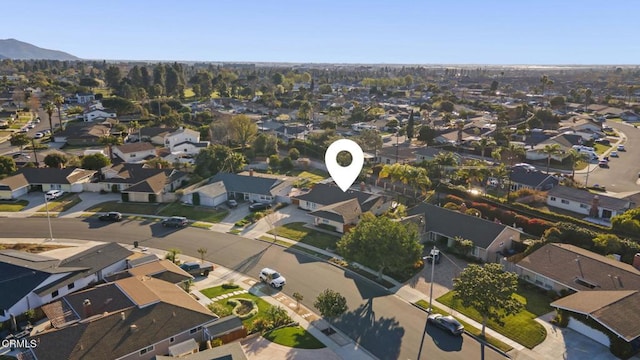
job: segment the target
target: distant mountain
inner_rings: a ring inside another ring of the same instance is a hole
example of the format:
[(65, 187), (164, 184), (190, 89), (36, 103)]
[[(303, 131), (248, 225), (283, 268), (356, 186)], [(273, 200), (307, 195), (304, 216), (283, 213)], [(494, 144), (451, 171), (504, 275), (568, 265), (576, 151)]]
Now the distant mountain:
[(7, 58), (24, 60), (31, 59), (62, 60), (80, 60), (80, 58), (64, 52), (60, 51), (41, 48), (28, 43), (19, 41), (15, 39), (6, 39), (4, 40), (0, 40), (0, 57)]

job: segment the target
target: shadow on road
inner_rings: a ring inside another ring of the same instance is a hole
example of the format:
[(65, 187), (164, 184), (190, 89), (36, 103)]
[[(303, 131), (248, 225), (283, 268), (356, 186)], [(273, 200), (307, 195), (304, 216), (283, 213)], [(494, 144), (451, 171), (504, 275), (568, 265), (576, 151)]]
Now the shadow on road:
[(427, 334), (432, 338), (434, 344), (440, 349), (447, 352), (454, 352), (461, 351), (463, 342), (463, 336), (454, 336), (441, 329), (431, 325), (427, 325), (426, 330)]
[[(161, 223), (157, 222), (151, 222), (152, 223), (150, 226), (151, 232), (151, 236), (154, 237), (160, 238), (165, 237), (183, 229), (185, 228), (181, 227), (164, 227)], [(144, 222), (140, 224), (144, 226)]]
[(356, 309), (348, 312), (343, 315), (338, 319), (332, 322), (332, 325), (339, 329), (348, 336), (353, 339), (380, 359), (397, 359), (399, 355), (403, 337), (405, 332), (404, 328), (400, 326), (398, 321), (393, 318), (387, 318), (381, 317), (376, 319), (373, 309), (373, 299), (369, 299), (367, 303), (360, 306)]
[(243, 260), (232, 268), (235, 271), (246, 274), (250, 274), (253, 269), (258, 263), (262, 257), (268, 250), (272, 245), (268, 246), (259, 252)]

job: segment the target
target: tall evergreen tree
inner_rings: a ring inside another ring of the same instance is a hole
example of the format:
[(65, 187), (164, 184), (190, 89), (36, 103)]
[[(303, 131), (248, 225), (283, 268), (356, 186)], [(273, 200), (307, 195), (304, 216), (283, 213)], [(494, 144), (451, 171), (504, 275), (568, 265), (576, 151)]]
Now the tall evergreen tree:
[(406, 132), (408, 139), (411, 140), (414, 136), (414, 128), (415, 124), (414, 117), (414, 113), (412, 109), (408, 122)]

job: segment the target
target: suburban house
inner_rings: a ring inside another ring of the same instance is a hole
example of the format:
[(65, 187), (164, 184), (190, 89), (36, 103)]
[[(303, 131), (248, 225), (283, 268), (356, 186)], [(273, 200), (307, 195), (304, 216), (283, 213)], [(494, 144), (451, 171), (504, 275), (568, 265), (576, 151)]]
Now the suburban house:
[(448, 246), (452, 246), (456, 237), (472, 241), (474, 246), (469, 254), (485, 262), (499, 262), (510, 249), (513, 241), (519, 241), (521, 233), (515, 228), (502, 224), (430, 204), (422, 203), (408, 211), (408, 215), (419, 215), (424, 216), (423, 223), (424, 228), (420, 229), (423, 234), (423, 241), (446, 242)]
[(30, 168), (26, 167), (18, 170), (17, 174), (4, 179), (0, 183), (11, 182), (15, 181), (20, 182), (23, 176), (29, 184), (29, 190), (43, 191), (44, 192), (51, 190), (62, 190), (66, 192), (78, 193), (83, 191), (84, 184), (88, 184), (94, 179), (97, 172), (93, 170), (87, 170), (73, 167), (63, 168)]
[(21, 196), (27, 194), (30, 188), (30, 184), (26, 177), (22, 173), (17, 175), (11, 176), (0, 180), (0, 200), (9, 200), (16, 199)]
[(268, 176), (250, 171), (248, 175), (228, 173), (218, 173), (207, 181), (203, 182), (185, 190), (181, 201), (189, 204), (207, 206), (217, 206), (230, 199), (255, 202), (280, 203), (290, 203), (289, 193), (292, 187), (292, 183), (290, 179), (279, 177)]
[(554, 188), (559, 184), (559, 180), (555, 176), (536, 170), (532, 171), (522, 167), (513, 167), (510, 172), (509, 175), (511, 191), (515, 191), (526, 188), (537, 190), (548, 190)]
[(422, 147), (415, 150), (414, 155), (415, 153), (416, 162), (429, 161), (434, 160), (438, 155), (443, 154), (453, 154), (458, 161), (461, 161), (459, 154), (438, 148), (434, 147)]
[(549, 156), (543, 152), (546, 145), (558, 144), (562, 153), (551, 156), (552, 160), (561, 162), (564, 158), (568, 157), (568, 153), (574, 145), (581, 145), (591, 139), (591, 137), (586, 135), (577, 134), (569, 132), (563, 132), (565, 133), (558, 134), (534, 145), (531, 149), (527, 149), (525, 156), (527, 160), (546, 160)]
[(183, 182), (187, 181), (188, 173), (183, 172), (172, 169), (167, 169), (149, 168), (142, 164), (137, 164), (121, 163), (101, 170), (102, 174), (102, 178), (96, 187), (92, 188), (92, 191), (117, 191), (122, 193), (123, 201), (142, 202), (168, 202), (176, 200), (174, 191), (183, 185)]
[(158, 355), (166, 355), (170, 353), (169, 348), (192, 340), (198, 343), (208, 340), (204, 330), (219, 318), (178, 286), (152, 277), (141, 276), (123, 279), (71, 295), (42, 307), (53, 327), (33, 336), (38, 342), (38, 346), (27, 350), (33, 358), (40, 360), (69, 359), (86, 359), (102, 353), (111, 359), (135, 360), (146, 360), (153, 359)]
[(198, 154), (200, 150), (209, 146), (209, 141), (200, 141), (200, 132), (190, 129), (181, 128), (164, 136), (164, 146), (169, 149), (171, 153), (178, 154), (183, 154), (194, 155)]
[(314, 223), (316, 226), (320, 225), (329, 226), (339, 233), (345, 233), (359, 222), (362, 211), (357, 197), (344, 201), (324, 206), (308, 214), (314, 218)]
[(108, 109), (104, 109), (97, 108), (90, 110), (83, 113), (83, 119), (86, 123), (87, 122), (93, 121), (99, 119), (105, 120), (103, 119), (112, 119), (117, 118), (117, 115), (115, 111)]
[(155, 360), (173, 360), (177, 357), (183, 360), (207, 360), (211, 359), (220, 360), (247, 360), (248, 358), (239, 342), (234, 342), (197, 352), (194, 354), (176, 355), (172, 354), (170, 346), (169, 350), (170, 356), (165, 356), (159, 355), (155, 357)]
[(109, 126), (101, 124), (95, 124), (87, 125), (83, 124), (79, 125), (68, 126), (62, 131), (55, 133), (53, 137), (53, 142), (58, 143), (65, 143), (72, 146), (87, 146), (98, 145), (102, 137), (110, 135), (111, 129)]
[(624, 121), (631, 122), (636, 122), (640, 121), (640, 115), (632, 111), (625, 111), (619, 114), (620, 118)]
[(152, 158), (156, 157), (157, 152), (155, 146), (147, 142), (137, 142), (135, 143), (128, 143), (120, 145), (113, 146), (113, 154), (118, 156), (119, 158), (128, 163), (139, 163)]
[(161, 146), (165, 146), (165, 137), (170, 134), (178, 130), (177, 128), (157, 127), (143, 127), (135, 131), (130, 134), (129, 138), (134, 141), (148, 141), (155, 145)]
[[(609, 257), (600, 255), (573, 245), (554, 243), (548, 243), (526, 257), (516, 264), (516, 271), (521, 278), (542, 288), (558, 292), (567, 291), (577, 293), (561, 298), (550, 305), (568, 311), (582, 318), (591, 318), (622, 338), (629, 342), (637, 342), (640, 335), (640, 316), (637, 311), (640, 301), (640, 296), (636, 295), (640, 287), (640, 255), (634, 256), (634, 265), (630, 265)], [(572, 317), (569, 323), (569, 327), (609, 347), (609, 339), (603, 332), (595, 330)]]
[(86, 104), (95, 101), (95, 95), (92, 93), (76, 93), (74, 97), (70, 98), (75, 100), (74, 102), (78, 104)]
[[(153, 260), (135, 266), (131, 266), (136, 263), (131, 258), (127, 259), (127, 264), (130, 268), (109, 276), (106, 280), (110, 282), (131, 277), (141, 277), (146, 276), (158, 279), (174, 284), (178, 284), (193, 278), (194, 277), (169, 260), (165, 259), (160, 259), (156, 256), (152, 254)], [(134, 253), (134, 255), (138, 255), (140, 253)]]
[(610, 220), (614, 216), (619, 215), (632, 208), (636, 205), (627, 199), (621, 199), (601, 194), (595, 194), (586, 190), (563, 186), (556, 186), (547, 193), (547, 205), (559, 208), (590, 217)]
[(378, 150), (376, 159), (375, 159), (377, 163), (386, 164), (402, 163), (407, 164), (416, 161), (415, 149), (405, 145), (400, 144), (397, 146), (392, 146), (384, 147)]
[(107, 243), (95, 246), (62, 260), (41, 255), (12, 250), (0, 250), (0, 291), (3, 295), (0, 299), (0, 319), (6, 320), (12, 315), (18, 315), (29, 309), (33, 309), (65, 295), (82, 289), (92, 284), (102, 281), (104, 277), (126, 268), (126, 259), (132, 252), (116, 243)]

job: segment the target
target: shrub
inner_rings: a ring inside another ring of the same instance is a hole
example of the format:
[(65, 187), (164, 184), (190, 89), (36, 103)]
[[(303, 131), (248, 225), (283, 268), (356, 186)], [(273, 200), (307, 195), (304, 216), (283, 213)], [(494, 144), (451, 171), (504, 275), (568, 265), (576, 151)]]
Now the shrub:
[(536, 218), (532, 218), (534, 219), (529, 219), (526, 225), (526, 232), (533, 235), (540, 236), (548, 229), (552, 227), (552, 224), (546, 221)]
[(482, 217), (482, 213), (478, 210), (474, 208), (472, 208), (467, 210), (466, 210), (465, 214), (472, 216), (478, 217)]
[(208, 305), (207, 306), (209, 310), (215, 314), (220, 317), (223, 317), (231, 315), (231, 310), (227, 307), (218, 303), (214, 302), (213, 302)]
[(225, 289), (235, 289), (239, 288), (239, 285), (235, 284), (231, 282), (230, 282), (222, 285), (222, 288)]
[(245, 320), (257, 314), (258, 312), (258, 307), (253, 300), (249, 299), (241, 298), (233, 298), (226, 301), (230, 304), (234, 306), (233, 311), (232, 309), (232, 314), (238, 316), (240, 319)]
[(528, 224), (529, 220), (529, 218), (525, 216), (520, 215), (516, 215), (515, 217), (515, 221), (514, 221), (517, 227), (520, 227), (524, 229)]
[(515, 212), (508, 210), (504, 210), (500, 212), (500, 216), (498, 217), (502, 223), (509, 225), (513, 225), (515, 222), (515, 218), (517, 214)]
[(453, 210), (457, 211), (459, 209), (459, 205), (456, 204), (452, 202), (449, 202), (442, 206), (446, 209)]
[(453, 203), (457, 205), (461, 205), (464, 201), (465, 200), (457, 196), (449, 194), (450, 195), (446, 195), (445, 199), (448, 203), (449, 202)]

